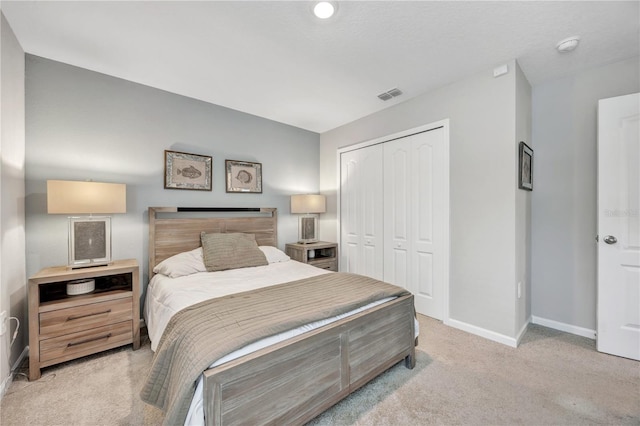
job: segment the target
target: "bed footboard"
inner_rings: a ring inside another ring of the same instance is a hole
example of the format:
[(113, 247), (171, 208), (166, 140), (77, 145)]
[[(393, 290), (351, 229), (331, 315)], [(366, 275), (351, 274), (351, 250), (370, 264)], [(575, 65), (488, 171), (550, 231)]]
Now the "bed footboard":
[(404, 358), (407, 369), (415, 366), (414, 313), (413, 295), (407, 295), (352, 316), (208, 370), (204, 374), (204, 396), (205, 420), (207, 425), (266, 424), (301, 424), (310, 420)]

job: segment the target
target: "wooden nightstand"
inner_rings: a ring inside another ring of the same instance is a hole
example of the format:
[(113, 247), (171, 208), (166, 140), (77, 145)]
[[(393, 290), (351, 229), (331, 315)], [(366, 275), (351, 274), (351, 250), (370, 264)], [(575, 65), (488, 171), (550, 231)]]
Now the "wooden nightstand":
[[(286, 254), (295, 260), (303, 263), (307, 263), (316, 267), (333, 271), (338, 271), (338, 243), (322, 242), (317, 242), (315, 243), (302, 244), (300, 243), (290, 243), (285, 245)], [(314, 255), (310, 257), (310, 251), (312, 251)]]
[[(41, 375), (41, 368), (127, 344), (132, 343), (134, 351), (140, 347), (139, 269), (136, 259), (115, 261), (111, 265), (76, 269), (70, 269), (66, 266), (46, 268), (29, 278), (28, 300), (29, 306), (29, 380), (37, 380)], [(83, 279), (95, 279), (95, 290), (87, 294), (72, 296), (67, 295), (65, 286), (68, 282)]]

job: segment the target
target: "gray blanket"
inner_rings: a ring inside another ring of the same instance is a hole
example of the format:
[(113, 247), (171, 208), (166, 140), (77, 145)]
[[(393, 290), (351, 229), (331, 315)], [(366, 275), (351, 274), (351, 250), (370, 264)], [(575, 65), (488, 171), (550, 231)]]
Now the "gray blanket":
[(333, 273), (209, 300), (184, 309), (174, 315), (168, 324), (157, 348), (147, 380), (140, 394), (143, 401), (160, 408), (165, 412), (165, 424), (182, 425), (186, 417), (198, 377), (214, 361), (255, 341), (310, 323), (342, 314), (384, 298), (409, 294), (406, 290), (368, 277), (347, 273)]

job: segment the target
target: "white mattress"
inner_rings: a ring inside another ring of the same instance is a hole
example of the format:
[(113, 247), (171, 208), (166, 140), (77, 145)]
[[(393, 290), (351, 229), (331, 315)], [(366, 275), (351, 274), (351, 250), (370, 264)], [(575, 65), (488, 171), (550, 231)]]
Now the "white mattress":
[[(236, 269), (211, 273), (204, 272), (177, 278), (170, 278), (163, 275), (155, 275), (148, 286), (145, 305), (145, 319), (151, 342), (151, 350), (155, 350), (165, 328), (173, 314), (186, 307), (208, 299), (319, 275), (331, 272), (291, 260), (258, 267)], [(212, 363), (210, 367), (216, 366), (277, 343), (378, 305), (392, 299), (388, 298), (371, 304), (339, 316), (319, 321), (255, 342)], [(195, 394), (184, 425), (204, 425), (202, 377), (198, 381)], [(418, 325), (416, 320), (416, 337), (418, 334)]]

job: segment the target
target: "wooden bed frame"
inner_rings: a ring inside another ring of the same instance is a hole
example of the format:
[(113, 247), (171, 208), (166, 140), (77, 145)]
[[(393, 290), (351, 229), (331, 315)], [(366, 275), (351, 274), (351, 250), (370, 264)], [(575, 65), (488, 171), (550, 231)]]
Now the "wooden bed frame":
[[(415, 366), (414, 307), (413, 295), (407, 295), (301, 335), (252, 353), (204, 372), (204, 395), (205, 421), (207, 425), (262, 424), (303, 424), (321, 413), (398, 362), (404, 360), (407, 368), (411, 369)], [(253, 209), (149, 207), (149, 275), (157, 263), (175, 254), (200, 247), (200, 232), (241, 232), (255, 234), (259, 245), (277, 246), (277, 208), (257, 208)], [(240, 212), (252, 212), (250, 216), (182, 218), (180, 212), (228, 212), (236, 216)]]

